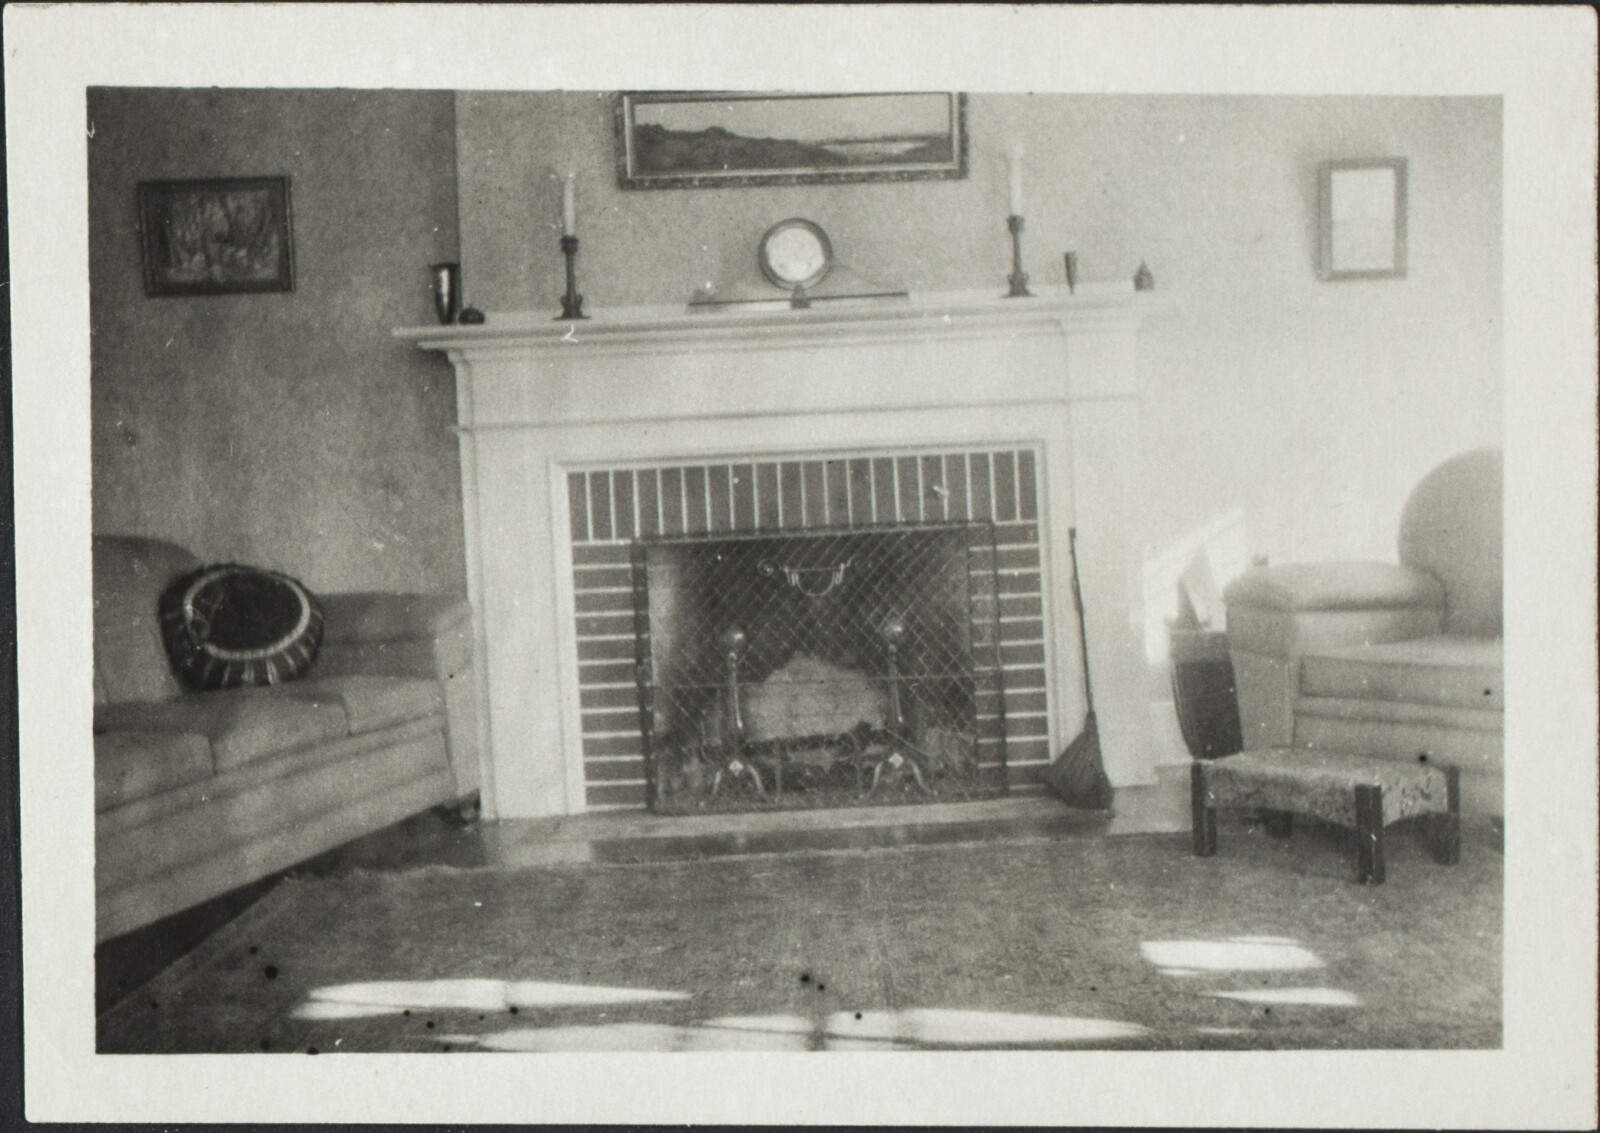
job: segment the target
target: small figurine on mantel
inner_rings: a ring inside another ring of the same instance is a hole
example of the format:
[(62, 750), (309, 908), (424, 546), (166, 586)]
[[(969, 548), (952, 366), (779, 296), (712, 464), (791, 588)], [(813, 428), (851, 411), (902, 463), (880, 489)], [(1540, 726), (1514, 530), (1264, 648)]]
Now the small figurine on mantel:
[(1147, 291), (1154, 290), (1155, 284), (1153, 276), (1145, 262), (1141, 262), (1133, 278), (1134, 290), (1139, 291)]

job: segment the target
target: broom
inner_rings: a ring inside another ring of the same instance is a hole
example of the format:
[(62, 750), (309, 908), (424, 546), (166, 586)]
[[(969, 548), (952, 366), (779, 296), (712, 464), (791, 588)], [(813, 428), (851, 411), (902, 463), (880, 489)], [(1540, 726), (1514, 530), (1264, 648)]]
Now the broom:
[(1072, 591), (1078, 620), (1087, 714), (1081, 732), (1040, 775), (1041, 780), (1069, 806), (1091, 809), (1108, 809), (1112, 800), (1112, 787), (1104, 771), (1099, 735), (1090, 682), (1084, 609), (1079, 579), (1075, 528), (1068, 528), (1072, 563)]

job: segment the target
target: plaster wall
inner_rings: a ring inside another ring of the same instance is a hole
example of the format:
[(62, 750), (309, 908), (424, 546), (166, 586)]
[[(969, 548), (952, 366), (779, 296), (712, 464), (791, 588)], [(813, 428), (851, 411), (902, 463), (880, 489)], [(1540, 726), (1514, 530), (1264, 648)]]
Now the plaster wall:
[[(96, 531), (150, 534), (180, 542), (208, 561), (244, 561), (290, 571), (315, 590), (410, 589), (465, 592), (452, 373), (446, 360), (392, 340), (391, 327), (432, 321), (427, 265), (457, 257), (454, 103), (449, 92), (236, 90), (90, 89), (89, 112), (93, 518)], [(136, 188), (140, 180), (279, 175), (290, 176), (297, 281), (292, 292), (149, 299), (142, 286)]]
[[(1014, 143), (1025, 149), (1025, 267), (1037, 283), (1063, 282), (1062, 251), (1077, 250), (1083, 280), (1127, 279), (1146, 261), (1161, 289), (1179, 296), (1178, 312), (1141, 330), (1139, 364), (1146, 514), (1128, 518), (1140, 546), (1154, 559), (1237, 510), (1248, 551), (1279, 561), (1337, 556), (1394, 560), (1397, 517), (1410, 486), (1453, 452), (1501, 440), (1500, 102), (1489, 98), (969, 95), (970, 173), (961, 181), (637, 191), (616, 187), (612, 95), (604, 92), (463, 92), (456, 95), (463, 255), (469, 301), (488, 310), (558, 310), (562, 265), (557, 246), (561, 175), (577, 173), (581, 282), (587, 309), (685, 302), (700, 284), (760, 286), (754, 246), (764, 228), (790, 215), (812, 218), (829, 232), (839, 261), (870, 280), (926, 292), (1004, 286), (1009, 264), (1006, 155)], [(1400, 155), (1410, 162), (1410, 269), (1405, 279), (1327, 283), (1316, 279), (1316, 167), (1324, 159)]]
[[(1084, 280), (1127, 278), (1143, 259), (1178, 308), (1140, 331), (1139, 369), (1145, 510), (1130, 533), (1152, 559), (1235, 512), (1249, 551), (1282, 561), (1339, 555), (1393, 560), (1397, 515), (1411, 485), (1444, 457), (1501, 438), (1500, 101), (1450, 98), (969, 95), (970, 173), (964, 181), (624, 192), (615, 186), (612, 95), (605, 92), (399, 92), (94, 89), (90, 92), (90, 255), (93, 332), (93, 484), (96, 529), (168, 535), (211, 559), (240, 559), (298, 572), (313, 587), (464, 588), (452, 373), (444, 359), (391, 339), (390, 327), (430, 323), (426, 265), (461, 256), (468, 302), (489, 310), (556, 310), (562, 267), (555, 243), (561, 174), (578, 174), (581, 285), (589, 310), (682, 302), (703, 282), (760, 287), (753, 251), (760, 232), (784, 216), (807, 215), (828, 229), (840, 261), (865, 278), (925, 292), (1005, 286), (1006, 151), (1025, 148), (1026, 266), (1036, 283), (1062, 282), (1061, 251), (1077, 250)], [(140, 179), (284, 173), (292, 177), (298, 285), (291, 294), (147, 299), (140, 280), (135, 187)], [(1323, 158), (1394, 154), (1410, 160), (1410, 271), (1404, 280), (1323, 283), (1315, 278), (1315, 168)]]

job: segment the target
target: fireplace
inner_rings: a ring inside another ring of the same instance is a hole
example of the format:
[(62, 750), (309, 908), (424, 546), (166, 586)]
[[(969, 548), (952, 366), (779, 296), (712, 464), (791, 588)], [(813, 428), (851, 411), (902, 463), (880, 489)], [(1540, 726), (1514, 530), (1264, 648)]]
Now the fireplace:
[[(1034, 776), (1081, 729), (1086, 711), (1067, 531), (1076, 528), (1098, 728), (1112, 784), (1151, 782), (1155, 757), (1142, 637), (1135, 342), (1139, 320), (1161, 308), (1159, 297), (1080, 285), (1078, 293), (1009, 300), (942, 294), (884, 306), (710, 315), (659, 309), (604, 312), (579, 325), (528, 313), (491, 313), (487, 324), (397, 331), (423, 347), (447, 351), (456, 371), (468, 582), (476, 616), (485, 812), (510, 818), (614, 809), (682, 810), (951, 800), (1041, 790)], [(706, 613), (687, 658), (666, 650), (687, 631), (662, 619), (688, 604)], [(921, 563), (920, 598), (890, 582), (909, 560)], [(877, 538), (891, 538), (877, 583), (867, 572)], [(728, 599), (716, 555), (748, 590)], [(896, 630), (926, 636), (891, 657)], [(870, 584), (884, 592), (876, 605), (851, 588)]]
[[(1038, 452), (1010, 448), (912, 453), (856, 452), (792, 461), (747, 460), (568, 472), (567, 492), (586, 802), (591, 806), (685, 811), (978, 798), (1027, 785), (1050, 758)], [(898, 636), (891, 673), (886, 632)], [(724, 639), (733, 628), (743, 636), (735, 650)], [(830, 702), (844, 715), (818, 719)]]

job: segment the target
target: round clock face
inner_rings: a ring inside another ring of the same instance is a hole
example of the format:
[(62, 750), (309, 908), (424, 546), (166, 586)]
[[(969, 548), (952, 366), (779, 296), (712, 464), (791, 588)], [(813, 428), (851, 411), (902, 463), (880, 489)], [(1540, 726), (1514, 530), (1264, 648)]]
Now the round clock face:
[(793, 218), (777, 223), (765, 233), (760, 244), (759, 262), (763, 272), (775, 285), (787, 289), (812, 287), (823, 279), (831, 268), (832, 254), (830, 242), (821, 228), (808, 220)]

